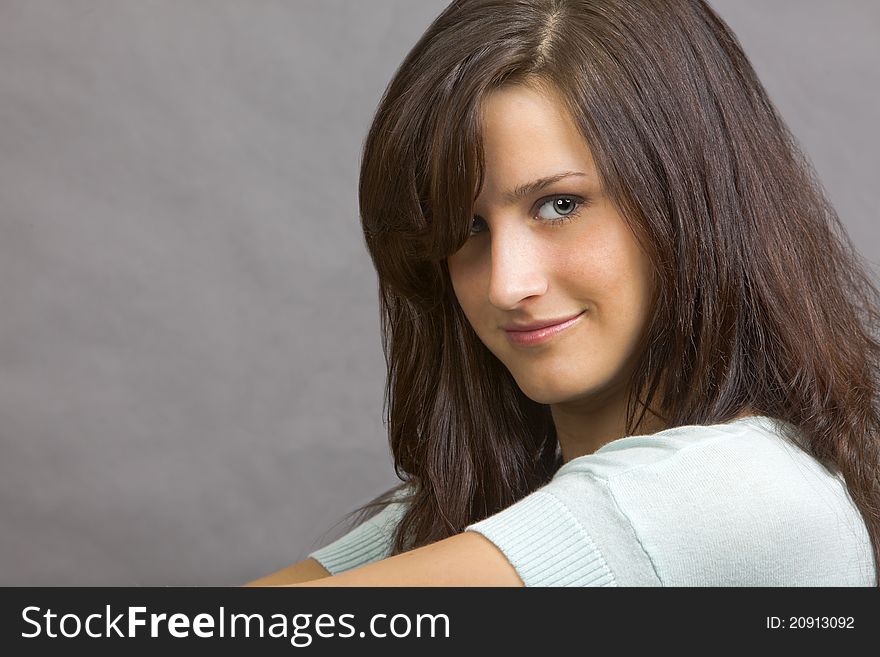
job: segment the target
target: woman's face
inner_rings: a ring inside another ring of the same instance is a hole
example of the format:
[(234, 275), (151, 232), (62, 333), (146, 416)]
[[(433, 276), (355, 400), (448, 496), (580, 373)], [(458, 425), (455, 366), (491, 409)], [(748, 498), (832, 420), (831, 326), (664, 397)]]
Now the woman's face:
[[(637, 342), (647, 319), (651, 295), (651, 265), (625, 222), (601, 190), (590, 150), (558, 98), (525, 86), (512, 86), (494, 91), (484, 102), (485, 181), (475, 205), (470, 239), (446, 261), (460, 307), (483, 343), (509, 370), (524, 393), (538, 403), (551, 404), (571, 401), (604, 404), (623, 396), (626, 379), (633, 364)], [(512, 324), (522, 325), (571, 317), (582, 313), (572, 325), (548, 338), (535, 334), (510, 334), (504, 329)], [(512, 189), (565, 172), (581, 172), (582, 176), (569, 176), (514, 199)]]

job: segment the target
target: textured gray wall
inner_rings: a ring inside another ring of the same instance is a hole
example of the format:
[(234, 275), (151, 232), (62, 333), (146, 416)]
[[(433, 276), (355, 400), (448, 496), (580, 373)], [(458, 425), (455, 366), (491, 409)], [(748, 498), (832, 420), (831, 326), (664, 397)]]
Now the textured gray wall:
[[(0, 0), (0, 528), (0, 585), (236, 585), (287, 565), (340, 534), (333, 522), (395, 481), (381, 414), (384, 367), (380, 344), (375, 278), (359, 229), (356, 189), (360, 149), (375, 105), (398, 63), (447, 0)], [(716, 0), (713, 4), (735, 29), (778, 106), (813, 161), (849, 231), (866, 257), (880, 263), (877, 195), (880, 99), (880, 4), (870, 0)]]

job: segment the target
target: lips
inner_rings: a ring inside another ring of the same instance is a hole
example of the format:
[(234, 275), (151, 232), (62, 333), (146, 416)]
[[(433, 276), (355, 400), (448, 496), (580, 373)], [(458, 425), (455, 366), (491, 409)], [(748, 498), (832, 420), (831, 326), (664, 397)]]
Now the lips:
[(505, 334), (510, 342), (514, 345), (521, 347), (531, 347), (544, 344), (553, 340), (557, 335), (562, 334), (582, 322), (586, 311), (583, 312), (561, 321), (555, 320), (557, 323), (537, 329), (525, 330), (506, 330)]
[(503, 327), (507, 332), (522, 332), (533, 331), (561, 324), (571, 320), (581, 315), (584, 311), (571, 315), (556, 319), (539, 321), (527, 324), (509, 324)]

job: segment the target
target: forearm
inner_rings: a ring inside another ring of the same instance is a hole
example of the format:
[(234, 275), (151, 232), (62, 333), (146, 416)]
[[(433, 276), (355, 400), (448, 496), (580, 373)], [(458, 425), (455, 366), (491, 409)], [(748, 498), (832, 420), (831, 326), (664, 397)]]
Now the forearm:
[(280, 585), (287, 586), (320, 587), (401, 587), (524, 586), (517, 573), (497, 547), (478, 533), (465, 532), (438, 542), (332, 576), (316, 580)]

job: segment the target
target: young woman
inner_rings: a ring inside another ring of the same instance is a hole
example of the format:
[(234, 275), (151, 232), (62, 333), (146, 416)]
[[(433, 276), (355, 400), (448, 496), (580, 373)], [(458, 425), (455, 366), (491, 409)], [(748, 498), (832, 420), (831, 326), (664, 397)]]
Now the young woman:
[(730, 28), (701, 0), (458, 0), (447, 7), (409, 53), (385, 92), (365, 144), (360, 183), (360, 210), (367, 244), (378, 274), (388, 372), (386, 395), (390, 443), (401, 484), (365, 507), (381, 510), (301, 562), (250, 585), (707, 586), (876, 585), (880, 540), (880, 418), (878, 414), (878, 293), (813, 171), (769, 99)]

